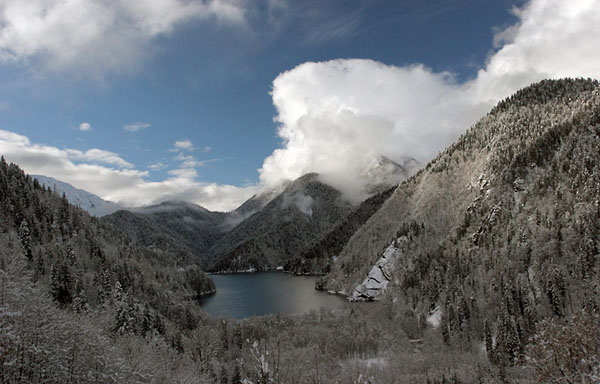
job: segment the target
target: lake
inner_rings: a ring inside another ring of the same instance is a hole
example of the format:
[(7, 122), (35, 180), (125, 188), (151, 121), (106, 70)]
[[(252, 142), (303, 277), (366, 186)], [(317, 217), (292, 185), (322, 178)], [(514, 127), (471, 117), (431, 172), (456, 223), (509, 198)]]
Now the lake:
[(325, 293), (314, 289), (315, 277), (295, 276), (278, 272), (252, 273), (211, 275), (217, 289), (216, 294), (200, 300), (200, 304), (205, 311), (216, 317), (236, 318), (240, 319), (246, 317), (276, 313), (289, 314), (304, 313), (321, 307), (336, 308), (348, 305), (347, 301), (342, 297)]

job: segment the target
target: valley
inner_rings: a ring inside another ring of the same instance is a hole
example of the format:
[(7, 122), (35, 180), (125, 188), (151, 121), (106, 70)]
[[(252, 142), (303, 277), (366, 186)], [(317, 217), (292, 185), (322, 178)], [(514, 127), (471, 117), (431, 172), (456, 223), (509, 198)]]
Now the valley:
[[(506, 98), (421, 169), (414, 164), (410, 170), (387, 159), (369, 173), (378, 180), (360, 202), (351, 199), (314, 172), (260, 192), (231, 212), (214, 212), (194, 204), (174, 201), (98, 214), (99, 201), (68, 187), (54, 180), (28, 175), (16, 164), (0, 163), (0, 258), (2, 293), (0, 307), (2, 382), (374, 383), (528, 383), (580, 379), (592, 383), (600, 377), (600, 281), (600, 84), (594, 79), (562, 79), (537, 82)], [(259, 310), (244, 308), (259, 290), (264, 292)], [(255, 274), (209, 275), (205, 272), (233, 273), (253, 270)], [(281, 304), (275, 309), (269, 308), (268, 294)], [(215, 296), (189, 300), (217, 288)], [(279, 268), (288, 273), (263, 272)], [(558, 331), (564, 339), (551, 338)], [(319, 275), (310, 278), (290, 275)]]

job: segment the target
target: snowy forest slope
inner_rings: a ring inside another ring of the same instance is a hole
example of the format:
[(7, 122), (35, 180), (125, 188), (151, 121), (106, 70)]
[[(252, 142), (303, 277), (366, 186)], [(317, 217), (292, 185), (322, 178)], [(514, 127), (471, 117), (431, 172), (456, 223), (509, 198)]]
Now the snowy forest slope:
[(405, 235), (409, 241), (408, 250), (397, 260), (387, 299), (409, 309), (415, 318), (425, 319), (433, 312), (440, 311), (442, 336), (448, 344), (461, 343), (472, 338), (486, 342), (490, 360), (505, 364), (513, 364), (523, 350), (538, 321), (549, 316), (565, 316), (583, 307), (598, 308), (600, 265), (598, 261), (600, 218), (600, 91), (597, 80), (566, 79), (542, 81), (522, 90), (502, 102), (423, 169), (402, 184), (372, 217), (351, 238), (333, 265), (326, 282), (326, 289), (349, 292), (364, 279), (371, 267), (395, 239)]

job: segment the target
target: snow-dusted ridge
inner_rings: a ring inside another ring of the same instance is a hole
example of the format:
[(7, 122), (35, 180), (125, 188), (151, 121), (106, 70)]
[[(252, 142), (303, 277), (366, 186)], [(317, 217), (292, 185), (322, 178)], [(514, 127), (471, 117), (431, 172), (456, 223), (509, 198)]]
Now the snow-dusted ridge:
[(48, 187), (49, 187), (59, 195), (65, 194), (65, 196), (70, 203), (86, 211), (91, 215), (99, 217), (104, 216), (124, 208), (124, 207), (119, 204), (105, 200), (96, 195), (81, 189), (79, 189), (67, 183), (48, 176), (38, 175), (31, 175), (32, 178), (37, 179), (39, 183)]

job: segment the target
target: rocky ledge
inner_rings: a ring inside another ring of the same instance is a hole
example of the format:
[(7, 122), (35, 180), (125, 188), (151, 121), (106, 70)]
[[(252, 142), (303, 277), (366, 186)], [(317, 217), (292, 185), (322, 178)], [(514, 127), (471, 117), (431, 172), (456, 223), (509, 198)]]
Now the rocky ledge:
[(390, 246), (386, 248), (381, 258), (377, 261), (369, 272), (365, 280), (354, 289), (349, 299), (351, 301), (373, 301), (380, 297), (385, 291), (389, 283), (392, 282), (392, 278), (395, 262), (402, 252), (402, 245), (409, 240), (403, 236), (392, 242)]

